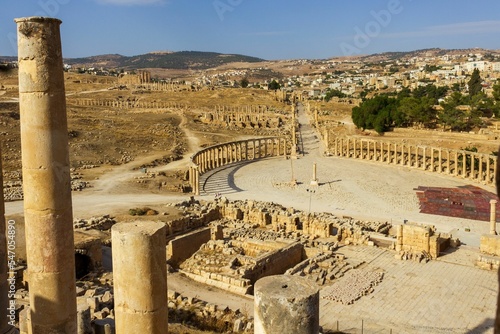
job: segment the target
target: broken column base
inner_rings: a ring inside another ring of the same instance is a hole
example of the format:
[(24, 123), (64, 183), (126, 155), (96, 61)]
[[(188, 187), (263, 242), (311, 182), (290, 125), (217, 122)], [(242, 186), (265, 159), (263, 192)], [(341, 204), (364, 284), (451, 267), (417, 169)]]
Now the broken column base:
[(309, 279), (298, 276), (281, 275), (277, 276), (269, 276), (261, 279), (256, 282), (254, 290), (254, 334), (288, 333), (303, 334), (315, 334), (319, 333), (319, 290)]

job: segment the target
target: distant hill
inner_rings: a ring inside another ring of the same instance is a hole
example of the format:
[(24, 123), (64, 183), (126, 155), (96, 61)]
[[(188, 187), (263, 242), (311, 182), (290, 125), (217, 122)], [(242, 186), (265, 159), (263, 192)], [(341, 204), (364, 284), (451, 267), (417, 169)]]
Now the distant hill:
[(398, 60), (405, 58), (418, 57), (437, 57), (447, 55), (460, 55), (480, 53), (483, 54), (498, 55), (500, 54), (498, 50), (489, 50), (477, 48), (461, 49), (447, 49), (433, 48), (431, 49), (425, 49), (403, 52), (387, 52), (376, 54), (369, 55), (360, 57), (360, 60), (367, 62), (379, 61)]
[(0, 56), (0, 63), (7, 62), (11, 62), (19, 60), (17, 56)]
[(212, 52), (182, 51), (169, 53), (163, 52), (159, 52), (151, 53), (129, 57), (116, 54), (104, 55), (80, 58), (65, 59), (65, 62), (71, 65), (90, 67), (127, 68), (133, 69), (148, 68), (181, 69), (201, 70), (215, 67), (234, 62), (250, 62), (252, 63), (266, 61), (259, 58), (242, 55), (232, 54), (223, 54)]

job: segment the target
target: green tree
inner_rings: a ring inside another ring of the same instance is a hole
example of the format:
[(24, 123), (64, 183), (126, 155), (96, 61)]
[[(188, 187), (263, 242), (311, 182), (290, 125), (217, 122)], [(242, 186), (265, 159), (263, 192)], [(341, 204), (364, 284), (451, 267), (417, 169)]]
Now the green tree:
[(426, 65), (425, 64), (424, 71), (428, 72), (432, 72), (437, 70), (441, 67), (434, 65)]
[(496, 117), (500, 117), (500, 83), (493, 86), (493, 98), (491, 101), (491, 107), (492, 111), (495, 116)]
[(277, 90), (281, 88), (280, 84), (275, 80), (273, 80), (269, 85), (269, 87), (268, 85), (269, 90)]
[(462, 85), (459, 83), (454, 83), (451, 88), (452, 91), (455, 92), (461, 92), (462, 88)]
[(448, 128), (453, 131), (460, 131), (467, 130), (467, 115), (466, 111), (462, 108), (457, 108), (462, 104), (464, 99), (461, 93), (455, 92), (444, 102), (440, 104), (443, 109), (439, 114), (439, 121), (445, 130), (448, 126)]
[(477, 94), (482, 91), (482, 79), (479, 71), (476, 67), (473, 72), (471, 78), (468, 83), (469, 92), (469, 96), (473, 96)]
[(399, 109), (405, 116), (409, 124), (421, 124), (427, 127), (432, 127), (435, 122), (437, 117), (437, 113), (433, 106), (434, 104), (433, 99), (429, 97), (415, 98), (417, 97), (407, 97), (400, 100), (399, 105)]
[(394, 123), (394, 118), (398, 119), (399, 117), (397, 109), (397, 100), (384, 95), (379, 95), (365, 101), (359, 106), (352, 109), (352, 116), (353, 122), (358, 128), (365, 129), (373, 129), (379, 133), (387, 132)]
[(341, 90), (333, 89), (329, 89), (326, 94), (325, 96), (325, 100), (328, 102), (329, 101), (334, 97), (345, 98), (347, 95), (340, 91)]
[(247, 88), (249, 84), (249, 82), (248, 78), (244, 77), (242, 80), (241, 78), (240, 85), (242, 88)]
[(493, 97), (496, 102), (500, 102), (500, 83), (497, 83), (497, 84), (493, 86)]

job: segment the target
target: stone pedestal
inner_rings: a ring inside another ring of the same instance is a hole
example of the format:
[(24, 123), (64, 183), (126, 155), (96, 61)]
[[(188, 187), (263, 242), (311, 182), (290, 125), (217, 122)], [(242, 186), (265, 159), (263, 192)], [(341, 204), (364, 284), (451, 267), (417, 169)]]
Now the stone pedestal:
[(68, 136), (63, 66), (59, 25), (61, 21), (57, 19), (38, 17), (16, 19), (18, 30), (19, 92), (23, 184), (27, 263), (29, 268), (30, 312), (32, 331), (37, 334), (77, 333), (74, 243), (68, 143)]
[(254, 290), (254, 318), (255, 334), (268, 334), (283, 333), (306, 334), (319, 334), (319, 292), (314, 283), (304, 277), (284, 275), (278, 276), (269, 276), (261, 279), (256, 282)]
[(116, 329), (116, 333), (134, 333), (167, 334), (168, 317), (167, 296), (166, 249), (166, 228), (163, 222), (136, 222), (115, 224), (112, 228), (112, 250)]

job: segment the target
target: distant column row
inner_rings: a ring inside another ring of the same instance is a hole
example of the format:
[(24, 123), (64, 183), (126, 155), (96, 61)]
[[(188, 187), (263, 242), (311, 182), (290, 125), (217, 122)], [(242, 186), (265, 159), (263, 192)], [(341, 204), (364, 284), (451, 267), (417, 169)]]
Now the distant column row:
[(447, 149), (433, 147), (408, 145), (403, 143), (397, 143), (345, 137), (346, 138), (336, 137), (328, 147), (328, 151), (335, 156), (365, 160), (420, 169), (424, 171), (428, 171), (446, 174), (469, 179), (486, 184), (494, 184), (497, 167), (497, 159), (493, 155), (477, 153), (468, 151)]
[(132, 108), (147, 108), (151, 109), (164, 108), (171, 108), (182, 109), (188, 107), (185, 105), (180, 103), (170, 102), (163, 102), (141, 101), (120, 101), (110, 100), (88, 99), (76, 99), (72, 100), (69, 100), (69, 102), (79, 106), (92, 106), (111, 107), (131, 109)]
[(199, 184), (199, 176), (213, 169), (237, 162), (255, 160), (270, 157), (285, 156), (289, 155), (290, 151), (285, 138), (276, 137), (270, 138), (261, 138), (225, 143), (206, 148), (196, 153), (192, 158), (193, 165), (189, 171), (189, 177), (193, 193), (199, 195), (200, 191)]

